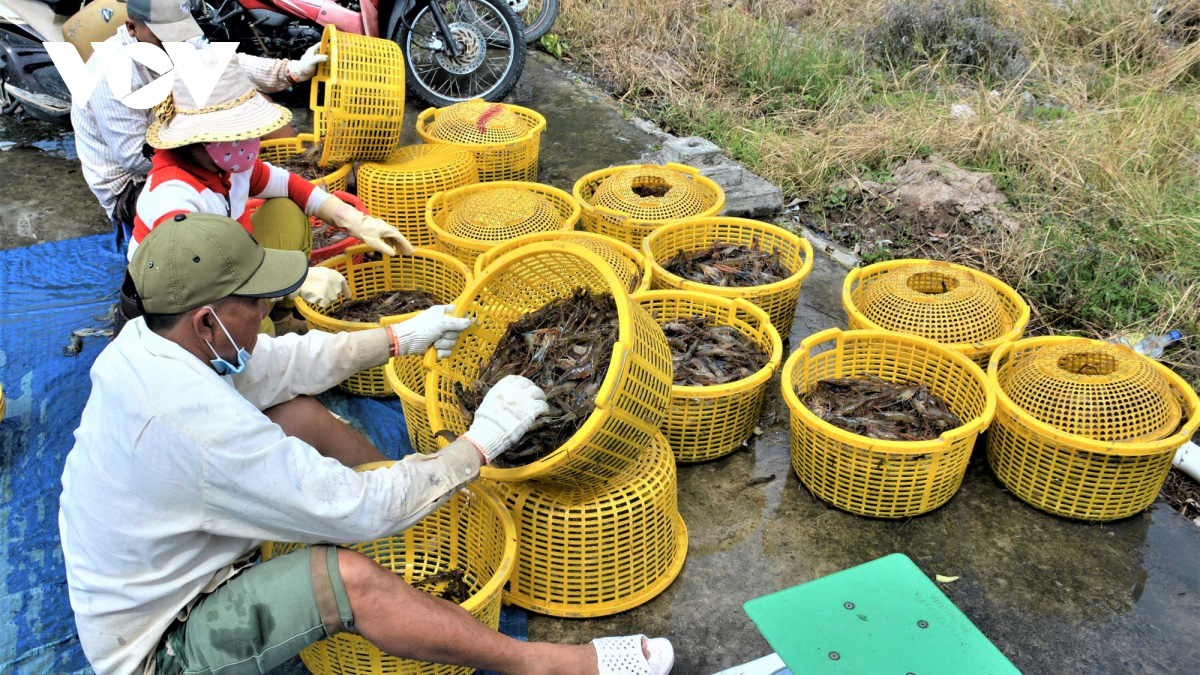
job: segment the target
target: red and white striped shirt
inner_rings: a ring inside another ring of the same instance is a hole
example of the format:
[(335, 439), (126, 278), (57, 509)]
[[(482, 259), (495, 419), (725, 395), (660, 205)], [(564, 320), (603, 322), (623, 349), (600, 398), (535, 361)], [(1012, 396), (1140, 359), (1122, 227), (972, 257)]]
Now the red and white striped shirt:
[(257, 159), (252, 170), (231, 174), (211, 172), (186, 159), (180, 153), (161, 149), (156, 151), (145, 187), (138, 200), (132, 240), (126, 257), (131, 260), (137, 246), (153, 227), (178, 214), (201, 213), (224, 215), (236, 220), (249, 232), (253, 232), (246, 204), (249, 198), (287, 197), (303, 208), (311, 217), (330, 195), (301, 177)]

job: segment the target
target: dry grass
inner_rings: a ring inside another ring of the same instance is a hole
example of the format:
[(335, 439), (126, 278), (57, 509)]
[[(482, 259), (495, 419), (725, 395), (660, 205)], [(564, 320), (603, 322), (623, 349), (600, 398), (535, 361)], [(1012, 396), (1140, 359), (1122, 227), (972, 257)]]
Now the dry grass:
[[(1019, 69), (998, 80), (961, 64), (963, 48), (918, 54), (900, 68), (871, 57), (885, 17), (896, 8), (889, 0), (657, 0), (566, 0), (558, 26), (575, 61), (606, 82), (631, 107), (677, 133), (705, 135), (795, 197), (820, 203), (832, 183), (850, 176), (883, 174), (900, 161), (934, 152), (968, 169), (992, 171), (1027, 227), (1016, 237), (987, 236), (960, 257), (1000, 275), (1030, 297), (1047, 329), (1105, 335), (1124, 330), (1160, 330), (1172, 327), (1200, 335), (1200, 38), (1200, 0), (1180, 0), (1156, 15), (1151, 0), (990, 0), (930, 0), (973, 6), (986, 25), (970, 25), (970, 39), (1019, 35)], [(1200, 339), (1192, 339), (1178, 366), (1194, 381), (1200, 381)], [(967, 120), (952, 119), (949, 108), (967, 102), (978, 114)]]

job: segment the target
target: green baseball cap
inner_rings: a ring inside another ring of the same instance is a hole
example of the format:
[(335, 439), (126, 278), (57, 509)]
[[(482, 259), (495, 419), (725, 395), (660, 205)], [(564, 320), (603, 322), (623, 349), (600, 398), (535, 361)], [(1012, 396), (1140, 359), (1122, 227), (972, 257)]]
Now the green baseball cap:
[(177, 215), (155, 227), (137, 247), (128, 268), (145, 312), (156, 314), (179, 314), (232, 295), (256, 298), (284, 297), (300, 287), (308, 271), (308, 260), (303, 252), (265, 249), (235, 220), (219, 215), (194, 213)]

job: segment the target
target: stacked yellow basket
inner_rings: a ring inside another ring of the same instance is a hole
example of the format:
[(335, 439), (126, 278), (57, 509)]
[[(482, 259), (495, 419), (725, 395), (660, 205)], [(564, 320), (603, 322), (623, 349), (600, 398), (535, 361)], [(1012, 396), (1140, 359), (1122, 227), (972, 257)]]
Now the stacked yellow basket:
[(929, 338), (963, 353), (985, 369), (992, 353), (1000, 345), (1020, 339), (1030, 318), (1030, 308), (1016, 291), (990, 276), (963, 266), (927, 260), (893, 260), (851, 270), (843, 283), (842, 301), (851, 329), (890, 330)]
[[(404, 532), (375, 541), (355, 544), (351, 547), (413, 583), (448, 570), (461, 569), (470, 596), (459, 604), (480, 622), (498, 630), (503, 588), (512, 573), (516, 551), (516, 539), (514, 523), (505, 506), (486, 486), (475, 484), (459, 491), (444, 505)], [(301, 659), (311, 672), (326, 675), (464, 675), (475, 671), (465, 667), (426, 663), (393, 657), (382, 652), (355, 632), (345, 632), (315, 643), (301, 652)], [(261, 551), (264, 561), (303, 548), (302, 544), (267, 542)], [(386, 470), (391, 461), (357, 467), (359, 471)]]
[(357, 172), (358, 195), (373, 215), (396, 227), (415, 247), (432, 247), (436, 240), (424, 221), (427, 202), (436, 194), (479, 182), (473, 155), (468, 151), (445, 145), (416, 145), (400, 148), (383, 163), (364, 163)]
[(595, 407), (579, 431), (550, 454), (532, 463), (512, 468), (483, 467), (482, 474), (503, 497), (518, 524), (520, 564), (510, 584), (509, 599), (519, 605), (557, 616), (598, 616), (621, 611), (646, 602), (670, 584), (681, 568), (686, 551), (686, 530), (677, 510), (674, 462), (669, 446), (659, 431), (668, 411), (671, 388), (671, 354), (664, 335), (649, 314), (628, 295), (629, 280), (619, 277), (607, 259), (580, 244), (555, 240), (528, 243), (490, 261), (457, 303), (455, 314), (475, 318), (449, 359), (427, 358), (426, 402), (433, 431), (447, 430), (457, 436), (469, 426), (459, 405), (454, 385), (472, 383), (514, 320), (581, 288), (614, 296), (620, 324), (607, 374), (595, 397)]
[(434, 195), (427, 204), (425, 215), (427, 226), (434, 236), (438, 249), (456, 257), (470, 267), (474, 267), (476, 258), (498, 244), (526, 234), (573, 229), (580, 216), (580, 205), (566, 192), (543, 184), (522, 182), (492, 182), (470, 185)]
[(440, 109), (430, 108), (420, 114), (416, 123), (416, 131), (424, 143), (446, 145), (470, 151), (474, 154), (480, 181), (525, 181), (532, 182), (537, 180), (540, 139), (546, 125), (544, 117), (535, 111), (520, 106), (471, 100)]
[(647, 279), (643, 273), (645, 265), (642, 254), (627, 244), (593, 233), (564, 230), (523, 235), (505, 243), (499, 244), (480, 254), (475, 263), (475, 275), (480, 276), (491, 263), (513, 250), (534, 243), (555, 241), (580, 245), (601, 257), (625, 284), (630, 293), (645, 288)]
[(1102, 521), (1132, 516), (1152, 504), (1165, 480), (1174, 454), (1200, 428), (1200, 400), (1186, 381), (1162, 365), (1123, 346), (1079, 338), (1041, 336), (1001, 345), (992, 356), (988, 373), (998, 400), (996, 421), (988, 435), (987, 452), (990, 465), (1001, 481), (1022, 500), (1049, 513), (1078, 519)]
[[(319, 264), (337, 270), (346, 278), (351, 292), (350, 298), (340, 298), (327, 307), (318, 307), (298, 298), (296, 306), (311, 329), (327, 332), (360, 331), (403, 320), (411, 316), (381, 317), (381, 321), (369, 323), (339, 320), (330, 316), (345, 302), (352, 299), (366, 299), (390, 291), (413, 290), (428, 293), (441, 304), (452, 304), (472, 278), (469, 268), (445, 253), (418, 248), (412, 255), (391, 257), (366, 256), (372, 250), (366, 245), (357, 245)], [(340, 385), (344, 390), (364, 396), (385, 397), (393, 395), (382, 366), (365, 370), (350, 377)], [(419, 363), (421, 356), (402, 357), (408, 365)]]
[(716, 183), (700, 174), (697, 169), (679, 164), (643, 165), (602, 169), (585, 175), (574, 184), (573, 195), (583, 208), (582, 229), (609, 237), (639, 248), (646, 236), (662, 225), (684, 218), (717, 215), (725, 205), (725, 195)]
[[(663, 226), (648, 235), (643, 245), (652, 288), (698, 291), (721, 297), (746, 299), (763, 309), (780, 335), (787, 337), (793, 322), (801, 285), (813, 267), (813, 248), (807, 240), (778, 226), (753, 220), (725, 217), (690, 218)], [(681, 252), (692, 253), (705, 250), (717, 242), (738, 244), (778, 255), (779, 261), (792, 274), (783, 280), (759, 286), (719, 286), (692, 281), (667, 271), (665, 264)]]

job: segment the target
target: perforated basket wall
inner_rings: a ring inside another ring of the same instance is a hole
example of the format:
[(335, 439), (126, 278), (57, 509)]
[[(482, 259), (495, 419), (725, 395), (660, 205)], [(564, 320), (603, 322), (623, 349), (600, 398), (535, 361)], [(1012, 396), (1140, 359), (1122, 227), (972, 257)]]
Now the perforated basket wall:
[(637, 293), (632, 297), (661, 325), (682, 318), (697, 316), (709, 317), (715, 325), (730, 326), (760, 346), (769, 358), (768, 364), (749, 377), (725, 384), (704, 387), (676, 385), (672, 387), (669, 413), (662, 428), (677, 461), (686, 463), (711, 460), (725, 455), (739, 448), (752, 433), (760, 415), (768, 382), (782, 361), (783, 349), (780, 337), (764, 311), (747, 301), (688, 291), (663, 290)]
[(725, 205), (725, 196), (719, 185), (700, 174), (696, 168), (670, 163), (663, 166), (649, 164), (627, 167), (612, 167), (592, 172), (579, 179), (573, 187), (573, 195), (583, 208), (581, 224), (583, 230), (600, 234), (640, 248), (644, 238), (657, 228), (669, 222), (692, 217), (715, 216)]
[[(784, 338), (790, 333), (801, 285), (811, 270), (813, 262), (813, 248), (807, 240), (775, 225), (741, 218), (714, 217), (689, 219), (663, 226), (648, 236), (643, 245), (653, 289), (673, 289), (699, 291), (722, 297), (738, 297), (748, 300), (766, 311), (773, 325)], [(751, 246), (756, 243), (763, 251), (778, 251), (780, 263), (793, 273), (789, 278), (770, 284), (747, 287), (723, 287), (690, 281), (668, 272), (662, 265), (680, 251), (693, 252), (706, 250), (716, 241)]]
[(469, 384), (484, 367), (512, 321), (580, 288), (613, 295), (619, 312), (619, 330), (605, 379), (595, 397), (595, 408), (579, 431), (553, 453), (528, 465), (506, 469), (484, 467), (481, 474), (490, 480), (519, 481), (536, 478), (571, 484), (585, 484), (610, 480), (634, 462), (656, 434), (667, 410), (672, 376), (671, 353), (662, 332), (643, 308), (631, 301), (619, 279), (599, 256), (575, 244), (546, 242), (521, 247), (496, 261), (475, 281), (455, 304), (455, 316), (471, 316), (476, 323), (462, 334), (451, 358), (435, 361), (427, 355), (425, 366), (430, 370), (425, 391), (433, 431), (446, 429), (457, 435), (469, 427), (454, 392), (454, 382)]
[(507, 242), (501, 243), (480, 254), (475, 263), (476, 276), (480, 275), (484, 269), (494, 261), (511, 251), (532, 243), (557, 241), (577, 244), (586, 248), (604, 259), (631, 292), (635, 291), (646, 286), (644, 273), (645, 263), (642, 254), (627, 244), (593, 233), (574, 231), (555, 231), (524, 235)]
[(430, 425), (424, 392), (427, 373), (421, 356), (393, 357), (384, 367), (385, 381), (400, 400), (410, 442), (414, 450), (422, 454), (431, 454), (439, 449)]
[(465, 150), (445, 145), (416, 145), (401, 148), (389, 156), (386, 163), (365, 163), (359, 167), (357, 175), (358, 193), (374, 215), (399, 229), (415, 247), (433, 247), (436, 239), (425, 223), (425, 209), (428, 201), (434, 194), (479, 182), (473, 154)]
[[(1174, 454), (1200, 427), (1200, 400), (1185, 380), (1161, 365), (1126, 348), (1097, 341), (1064, 337), (1041, 337), (1000, 345), (991, 358), (988, 374), (997, 398), (996, 420), (988, 434), (987, 453), (990, 466), (1004, 485), (1025, 502), (1055, 515), (1087, 520), (1113, 520), (1139, 513), (1153, 502), (1167, 476)], [(1138, 440), (1112, 440), (1121, 436)]]
[(477, 257), (498, 244), (526, 234), (573, 229), (579, 218), (580, 206), (567, 192), (543, 184), (516, 182), (493, 182), (470, 185), (434, 195), (428, 202), (425, 213), (426, 224), (435, 237), (438, 249), (452, 255), (473, 268)]
[[(300, 134), (296, 137), (288, 138), (262, 140), (260, 144), (259, 159), (268, 163), (285, 168), (287, 160), (311, 148), (317, 137), (311, 134)], [(313, 184), (324, 189), (329, 192), (344, 191), (348, 189), (349, 174), (352, 168), (351, 163), (343, 163), (340, 167), (323, 176), (308, 180)]]
[[(400, 534), (369, 542), (349, 546), (413, 583), (436, 573), (461, 567), (471, 594), (460, 606), (491, 629), (498, 629), (503, 587), (512, 572), (516, 547), (515, 527), (507, 509), (487, 487), (476, 483), (454, 494), (447, 503)], [(314, 643), (299, 654), (306, 667), (315, 675), (465, 675), (474, 669), (397, 658), (383, 653), (357, 633), (345, 632)], [(261, 550), (264, 561), (303, 548), (303, 544), (266, 542)], [(357, 468), (361, 470), (381, 470), (392, 461)]]
[(546, 125), (545, 117), (533, 110), (513, 105), (472, 100), (439, 109), (430, 108), (420, 113), (416, 123), (416, 132), (425, 143), (450, 145), (468, 150), (474, 154), (480, 181), (525, 181), (532, 182), (537, 181), (540, 139)]
[[(930, 511), (947, 502), (959, 489), (977, 436), (989, 426), (995, 411), (995, 397), (982, 370), (960, 353), (926, 339), (883, 331), (841, 331), (833, 328), (807, 338), (785, 363), (781, 379), (782, 392), (791, 411), (791, 453), (793, 469), (802, 482), (817, 496), (839, 508), (861, 515), (883, 518), (903, 518)], [(824, 379), (864, 377), (870, 375), (892, 382), (917, 382), (927, 384), (935, 395), (941, 397), (964, 424), (933, 440), (914, 442), (876, 440), (839, 429), (816, 416), (800, 400)]]
[[(369, 298), (387, 291), (420, 290), (436, 298), (440, 304), (454, 303), (472, 278), (469, 268), (444, 253), (418, 248), (412, 255), (370, 259), (378, 256), (363, 255), (372, 252), (366, 245), (357, 245), (321, 263), (320, 266), (337, 270), (346, 277), (353, 299)], [(328, 332), (357, 331), (379, 327), (381, 323), (343, 321), (330, 316), (346, 299), (340, 298), (325, 308), (312, 305), (301, 299), (296, 299), (296, 307), (304, 317), (310, 329)], [(359, 372), (341, 383), (340, 387), (349, 392), (365, 396), (388, 397), (394, 394), (384, 378), (383, 365)]]
[(530, 610), (550, 615), (575, 618), (605, 616), (630, 609), (651, 600), (671, 584), (683, 566), (688, 547), (686, 528), (677, 508), (676, 471), (670, 448), (663, 436), (658, 434), (636, 462), (608, 482), (581, 487), (564, 487), (539, 481), (490, 484), (510, 509), (519, 537), (517, 561), (505, 599)]
[(893, 260), (852, 270), (843, 283), (842, 301), (851, 329), (872, 329), (897, 331), (929, 338), (962, 352), (982, 367), (986, 367), (992, 353), (998, 344), (1019, 340), (1030, 318), (1030, 308), (1017, 292), (993, 277), (963, 266), (927, 260)]
[(328, 56), (328, 62), (319, 65), (312, 81), (311, 96), (315, 135), (323, 144), (321, 166), (335, 165), (353, 161), (384, 161), (399, 145), (404, 113), (405, 71), (403, 56), (398, 45), (394, 41), (338, 31), (333, 25), (326, 25), (319, 52)]

